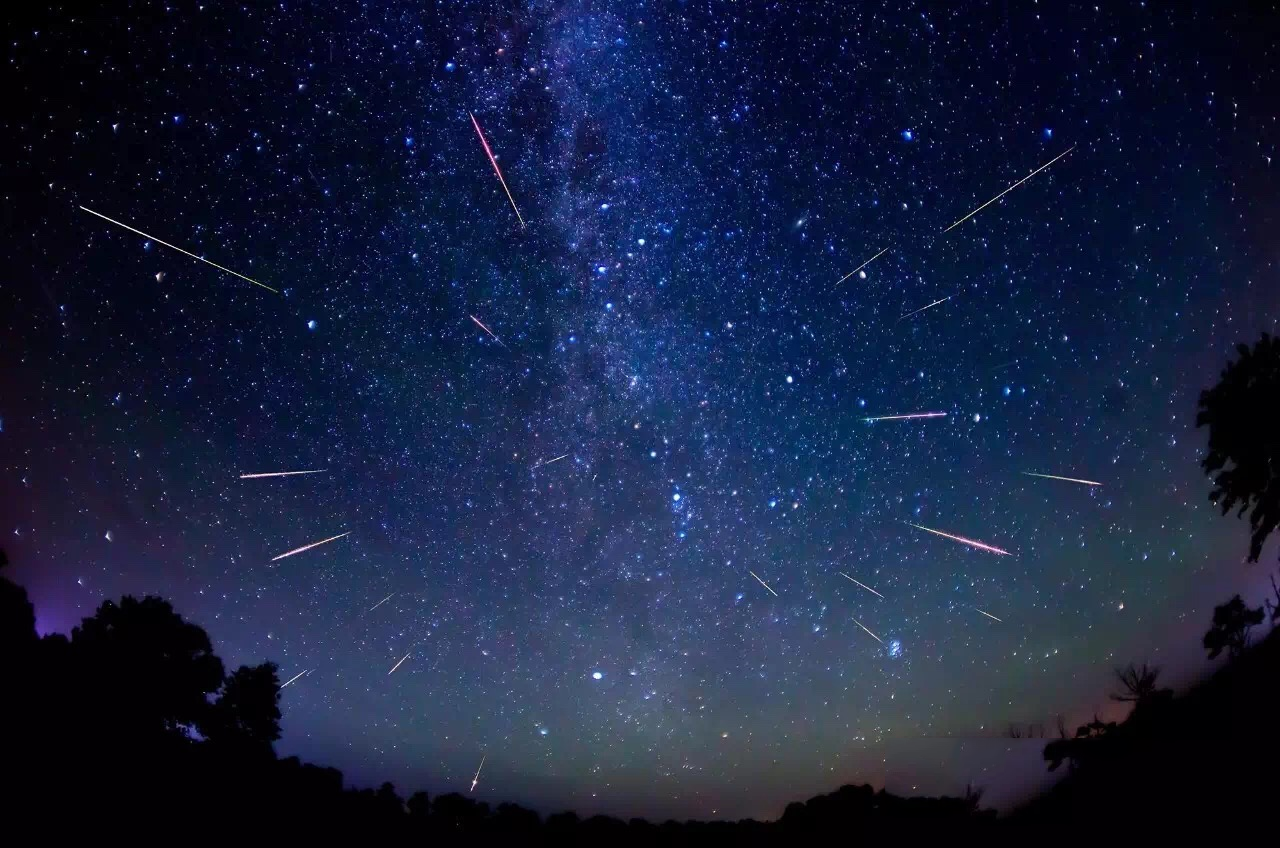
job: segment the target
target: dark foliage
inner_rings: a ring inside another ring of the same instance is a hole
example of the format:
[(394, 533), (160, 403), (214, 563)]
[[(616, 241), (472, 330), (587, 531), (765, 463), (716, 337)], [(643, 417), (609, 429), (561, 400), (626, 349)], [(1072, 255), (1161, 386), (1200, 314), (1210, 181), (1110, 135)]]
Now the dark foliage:
[(1240, 596), (1236, 595), (1226, 603), (1215, 608), (1211, 628), (1206, 633), (1203, 639), (1203, 645), (1207, 652), (1209, 659), (1215, 659), (1226, 649), (1230, 658), (1234, 659), (1243, 653), (1249, 642), (1249, 635), (1252, 627), (1262, 623), (1264, 617), (1263, 608), (1248, 609)]
[(1137, 707), (1145, 706), (1155, 701), (1170, 698), (1173, 694), (1171, 689), (1157, 687), (1157, 683), (1161, 669), (1144, 663), (1140, 666), (1130, 663), (1126, 668), (1116, 670), (1116, 675), (1121, 685), (1122, 691), (1111, 694), (1112, 701), (1133, 703)]

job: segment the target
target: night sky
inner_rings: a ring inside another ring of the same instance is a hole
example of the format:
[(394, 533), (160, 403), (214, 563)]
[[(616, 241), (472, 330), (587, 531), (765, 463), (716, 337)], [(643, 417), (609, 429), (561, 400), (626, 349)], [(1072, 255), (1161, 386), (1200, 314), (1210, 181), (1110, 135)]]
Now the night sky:
[[(1216, 515), (1200, 470), (1194, 403), (1240, 342), (1276, 329), (1280, 152), (1277, 15), (1158, 3), (842, 4), (551, 2), (498, 3), (211, 4), (124, 4), (87, 18), (72, 3), (6, 25), (0, 170), (0, 530), (45, 631), (67, 631), (106, 598), (155, 592), (207, 629), (228, 665), (274, 659), (285, 681), (282, 752), (338, 767), (361, 784), (465, 791), (485, 755), (476, 798), (622, 815), (774, 818), (786, 802), (864, 779), (900, 791), (958, 792), (971, 780), (1001, 804), (1044, 778), (1038, 748), (1002, 738), (1010, 722), (1076, 721), (1106, 707), (1112, 668), (1133, 659), (1163, 663), (1171, 683), (1204, 670), (1199, 641), (1215, 602), (1262, 586), (1276, 552), (1246, 567), (1247, 526)], [(278, 295), (82, 211), (83, 205), (279, 290)], [(1073, 151), (961, 225), (950, 224), (1069, 148)], [(479, 121), (526, 226), (522, 228), (467, 113)], [(241, 473), (321, 469), (320, 474), (241, 481)], [(978, 540), (1011, 555), (976, 549), (910, 524)], [(273, 562), (283, 552), (348, 531), (343, 539)], [(867, 423), (869, 417), (922, 412), (946, 416)], [(1084, 478), (1101, 487), (1029, 476), (1025, 472)]]

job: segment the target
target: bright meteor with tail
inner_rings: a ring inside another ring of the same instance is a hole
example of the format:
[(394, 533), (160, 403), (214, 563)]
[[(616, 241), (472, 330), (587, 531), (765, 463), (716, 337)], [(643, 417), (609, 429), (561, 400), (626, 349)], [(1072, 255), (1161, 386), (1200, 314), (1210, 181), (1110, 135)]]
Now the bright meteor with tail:
[(1091, 481), (1082, 479), (1030, 472), (1022, 472), (1024, 475), (1041, 478), (1077, 483), (1092, 486), (1102, 486), (1100, 482)]
[(975, 548), (1000, 555), (1011, 556), (1011, 552), (999, 548), (988, 544), (961, 536), (948, 533), (908, 522), (903, 522), (910, 526), (946, 538), (950, 539)]
[(328, 543), (349, 535), (351, 531), (349, 531), (326, 539), (311, 543), (284, 553), (272, 558), (272, 562), (280, 560)]
[(864, 421), (869, 423), (873, 422), (891, 420), (905, 420), (944, 417), (949, 414), (945, 412), (929, 412), (925, 413), (917, 413), (890, 415), (864, 418)]
[(473, 114), (468, 113), (475, 129), (480, 139), (491, 164), (516, 214), (522, 228), (526, 226), (506, 182), (480, 126)]

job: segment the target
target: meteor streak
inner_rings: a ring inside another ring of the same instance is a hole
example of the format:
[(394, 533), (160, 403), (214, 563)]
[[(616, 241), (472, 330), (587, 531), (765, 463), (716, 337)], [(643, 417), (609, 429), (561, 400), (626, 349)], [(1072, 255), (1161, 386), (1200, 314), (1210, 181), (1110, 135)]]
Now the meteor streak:
[(487, 141), (476, 119), (473, 114), (468, 112), (474, 127), (481, 141), (485, 151), (506, 194), (516, 214), (522, 228), (524, 228), (525, 224), (512, 195), (508, 187)]
[(875, 590), (848, 575), (843, 572), (837, 572), (842, 576), (864, 589), (882, 599), (885, 597)]
[(857, 626), (877, 640), (877, 642), (883, 644), (883, 640), (855, 619), (852, 619)]
[(479, 776), (483, 766), (484, 762), (487, 757), (487, 753), (482, 756), (482, 760), (473, 779), (470, 790), (473, 793), (478, 782)]
[(778, 598), (778, 594), (770, 587), (757, 575), (752, 571), (748, 571), (752, 576), (773, 595)]
[(86, 207), (79, 205), (80, 209), (137, 234), (145, 238), (168, 247), (229, 274), (247, 281), (274, 293), (279, 294), (278, 290), (201, 257), (182, 248), (178, 247), (123, 223), (110, 218)]
[(935, 301), (925, 306), (903, 315), (897, 320), (900, 321), (913, 315), (932, 308), (953, 298), (953, 296), (948, 296)]
[(867, 423), (888, 420), (907, 420), (914, 419), (944, 417), (949, 414), (945, 412), (929, 412), (927, 413), (918, 413), (881, 416), (864, 418)]
[(995, 202), (1040, 172), (1044, 170), (1074, 150), (1076, 145), (1075, 145), (1013, 184), (997, 195), (948, 227), (943, 232), (948, 232), (975, 215), (983, 209)]
[(305, 675), (309, 673), (310, 670), (304, 670), (286, 682), (282, 684), (280, 688), (286, 687), (299, 679)]
[(411, 653), (408, 653), (396, 663), (388, 673), (388, 676), (396, 670), (410, 657)]
[(884, 248), (857, 268), (840, 279), (835, 285), (839, 285), (856, 274), (884, 253), (888, 251), (889, 248)]
[(341, 534), (322, 540), (302, 546), (272, 558), (271, 562), (274, 562), (331, 542), (349, 535), (351, 531), (348, 531)]
[(961, 536), (951, 534), (908, 522), (903, 522), (910, 526), (959, 542), (966, 545), (1000, 555), (1012, 555), (1010, 552), (984, 543)]
[(366, 612), (371, 612), (376, 609), (394, 596), (395, 593), (392, 593), (377, 603)]
[(983, 615), (994, 620), (1003, 624), (1002, 620), (976, 607), (972, 608), (977, 611)]
[(500, 338), (495, 335), (489, 328), (473, 315), (469, 315), (470, 319), (492, 338), (501, 346), (509, 350), (506, 345), (502, 342)]
[(1101, 486), (1102, 484), (1098, 482), (1081, 479), (1060, 476), (1047, 474), (1043, 474), (1031, 472), (1021, 472), (1025, 475), (1042, 478), (1078, 483), (1091, 486)]
[(531, 470), (547, 465), (552, 464), (565, 458), (571, 455), (567, 453), (553, 459), (538, 463), (533, 466)]
[(322, 469), (318, 470), (308, 470), (292, 471), (255, 473), (241, 474), (238, 479), (255, 479), (277, 477), (322, 473), (328, 469)]

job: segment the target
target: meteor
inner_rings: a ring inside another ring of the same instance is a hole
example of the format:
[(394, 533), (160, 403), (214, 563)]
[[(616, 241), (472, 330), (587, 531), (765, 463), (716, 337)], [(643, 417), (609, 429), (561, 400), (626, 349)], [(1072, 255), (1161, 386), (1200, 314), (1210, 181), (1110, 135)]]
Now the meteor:
[(983, 615), (994, 620), (1003, 624), (1002, 620), (976, 607), (972, 608), (977, 611)]
[(770, 587), (757, 575), (752, 571), (748, 572), (767, 590), (776, 597), (779, 595)]
[(473, 315), (469, 315), (470, 319), (500, 345), (509, 350), (506, 345), (502, 342), (500, 338), (495, 335), (489, 328)]
[(142, 236), (147, 239), (163, 245), (234, 276), (247, 281), (274, 293), (279, 294), (278, 290), (201, 257), (182, 248), (178, 247), (123, 223), (110, 218), (86, 207), (78, 206), (83, 210), (118, 226)]
[(377, 603), (366, 612), (371, 612), (376, 609), (394, 596), (395, 593), (392, 593)]
[(408, 653), (396, 663), (388, 673), (388, 677), (396, 670), (410, 657), (411, 653)]
[(302, 546), (272, 558), (271, 562), (274, 562), (331, 542), (349, 535), (351, 531), (348, 531), (341, 534), (322, 540)]
[(984, 543), (961, 536), (951, 534), (908, 522), (903, 522), (910, 526), (959, 542), (966, 545), (1000, 555), (1012, 555), (1010, 552)]
[(943, 232), (948, 232), (975, 215), (983, 209), (995, 202), (1034, 176), (1047, 168), (1074, 150), (1076, 145), (1075, 145), (1013, 184), (997, 195), (948, 227)]
[(1102, 484), (1098, 482), (1081, 479), (1060, 476), (1047, 474), (1043, 474), (1031, 472), (1021, 472), (1025, 475), (1041, 478), (1057, 480), (1082, 484), (1092, 486), (1101, 486)]
[(870, 635), (883, 645), (883, 640), (855, 619), (852, 619), (861, 629)]
[(551, 464), (561, 460), (568, 457), (571, 454), (565, 453), (567, 454), (562, 455), (550, 460), (536, 464), (531, 468), (531, 470)]
[(944, 417), (949, 414), (945, 412), (929, 412), (925, 413), (899, 414), (864, 418), (864, 421), (869, 423), (873, 422), (889, 420), (906, 420), (928, 418)]
[(843, 572), (837, 572), (842, 576), (864, 589), (882, 599), (885, 597), (875, 590), (848, 575)]
[(888, 251), (889, 248), (884, 248), (853, 271), (841, 278), (835, 285), (837, 286), (856, 274), (884, 253)]
[(476, 119), (473, 114), (468, 112), (474, 127), (481, 141), (485, 151), (506, 194), (516, 214), (522, 228), (524, 228), (525, 224), (512, 195), (508, 187), (487, 141)]
[(286, 687), (296, 681), (300, 678), (309, 673), (310, 670), (304, 670), (286, 682), (282, 684), (280, 688)]
[(241, 474), (238, 479), (254, 479), (303, 475), (322, 473), (328, 469), (321, 469), (319, 470), (309, 470), (255, 473)]
[(913, 315), (932, 308), (951, 299), (954, 296), (948, 296), (935, 301), (925, 306), (903, 315), (897, 320), (900, 321)]
[(483, 766), (484, 762), (487, 757), (487, 753), (482, 756), (482, 760), (473, 779), (470, 790), (473, 793), (478, 782), (479, 776)]

